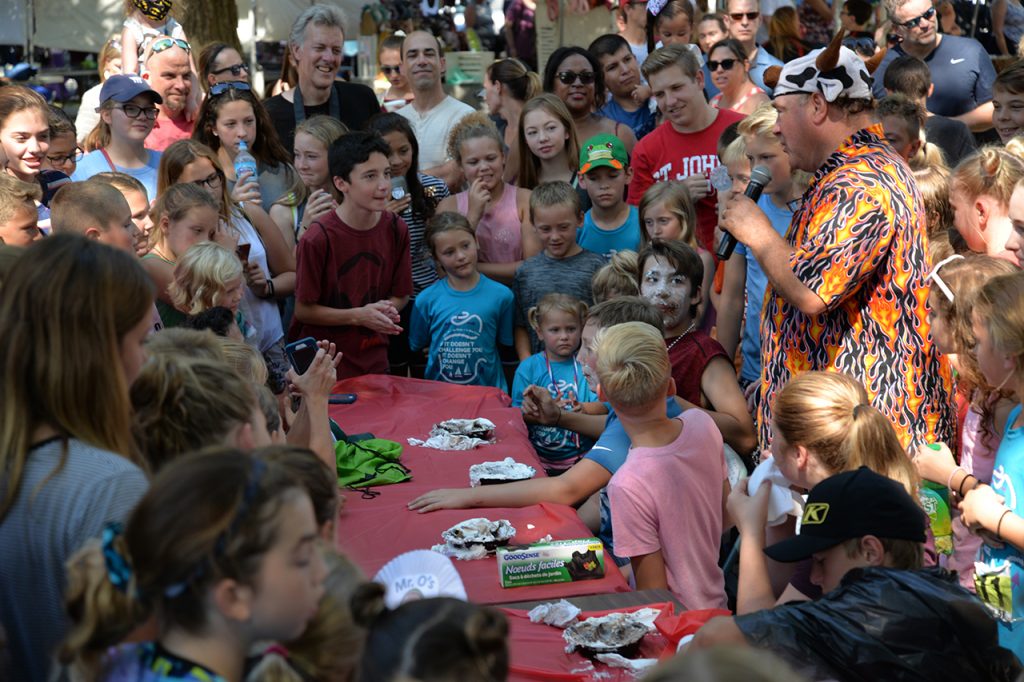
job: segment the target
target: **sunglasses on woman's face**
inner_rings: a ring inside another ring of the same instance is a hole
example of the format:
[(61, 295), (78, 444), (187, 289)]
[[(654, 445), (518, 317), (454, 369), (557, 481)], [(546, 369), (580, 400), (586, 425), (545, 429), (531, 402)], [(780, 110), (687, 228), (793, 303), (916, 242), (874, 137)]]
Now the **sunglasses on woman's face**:
[(720, 68), (726, 71), (730, 70), (740, 61), (732, 57), (718, 61), (712, 60), (707, 60), (707, 65), (710, 73), (716, 71)]
[(396, 74), (400, 74), (400, 66), (381, 66), (380, 69), (383, 74), (387, 75)]
[(240, 76), (243, 71), (248, 74), (250, 70), (248, 64), (243, 62), (216, 70), (211, 73), (214, 75), (219, 75), (229, 71), (235, 77)]
[(565, 85), (571, 85), (577, 81), (584, 85), (589, 85), (595, 83), (595, 73), (592, 71), (582, 71), (580, 72), (568, 71), (557, 72), (557, 77), (560, 82)]
[(242, 91), (250, 91), (251, 87), (248, 83), (242, 82), (223, 82), (212, 85), (210, 88), (210, 96), (218, 96), (231, 89)]

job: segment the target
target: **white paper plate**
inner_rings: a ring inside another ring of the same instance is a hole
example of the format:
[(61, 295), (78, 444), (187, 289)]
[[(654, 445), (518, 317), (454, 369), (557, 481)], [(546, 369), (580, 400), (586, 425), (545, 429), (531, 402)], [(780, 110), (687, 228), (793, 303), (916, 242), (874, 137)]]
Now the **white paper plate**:
[(400, 555), (389, 561), (374, 577), (374, 581), (383, 585), (386, 589), (385, 603), (388, 608), (395, 609), (414, 592), (418, 592), (421, 598), (444, 596), (460, 599), (464, 601), (468, 600), (463, 583), (451, 559), (429, 550), (414, 550)]

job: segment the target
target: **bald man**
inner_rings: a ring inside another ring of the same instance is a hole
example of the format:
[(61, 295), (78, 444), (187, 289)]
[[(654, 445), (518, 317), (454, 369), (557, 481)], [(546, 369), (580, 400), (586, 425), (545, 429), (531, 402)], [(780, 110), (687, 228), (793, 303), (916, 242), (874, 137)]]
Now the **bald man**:
[(190, 61), (191, 48), (185, 40), (165, 37), (154, 41), (150, 48), (143, 77), (148, 80), (151, 87), (162, 99), (162, 104), (156, 104), (159, 112), (153, 129), (145, 140), (145, 148), (161, 152), (176, 140), (191, 138), (193, 123), (187, 117), (187, 106), (192, 87), (192, 77)]

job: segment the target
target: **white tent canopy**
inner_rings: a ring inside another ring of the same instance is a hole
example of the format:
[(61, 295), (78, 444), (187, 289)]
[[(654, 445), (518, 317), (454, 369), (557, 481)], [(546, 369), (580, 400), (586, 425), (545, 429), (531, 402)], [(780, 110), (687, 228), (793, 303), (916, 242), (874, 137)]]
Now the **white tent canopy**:
[[(124, 0), (1, 0), (0, 5), (0, 45), (28, 45), (96, 53), (111, 35), (120, 33), (123, 17)], [(303, 9), (314, 3), (309, 0), (236, 0), (239, 15), (238, 38), (247, 51), (254, 41), (286, 40), (293, 21)], [(359, 14), (364, 2), (359, 0), (322, 0), (341, 7), (347, 16), (346, 37), (354, 39), (358, 36)]]

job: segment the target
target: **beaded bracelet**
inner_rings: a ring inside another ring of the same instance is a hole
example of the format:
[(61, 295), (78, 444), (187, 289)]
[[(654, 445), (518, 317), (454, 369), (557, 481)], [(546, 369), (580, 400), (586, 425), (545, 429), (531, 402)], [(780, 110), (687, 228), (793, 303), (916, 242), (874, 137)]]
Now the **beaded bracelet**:
[(1003, 540), (1001, 533), (1001, 525), (1006, 515), (1011, 513), (1012, 510), (1006, 509), (1001, 515), (997, 524), (996, 535), (997, 539), (1001, 541)]

